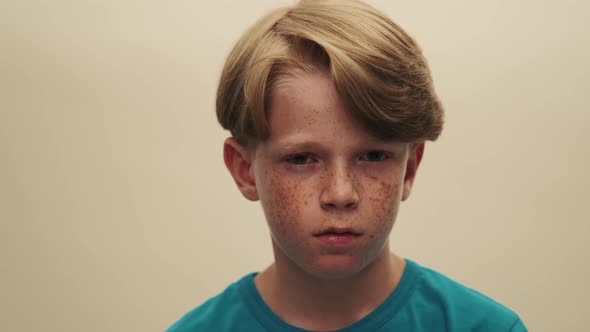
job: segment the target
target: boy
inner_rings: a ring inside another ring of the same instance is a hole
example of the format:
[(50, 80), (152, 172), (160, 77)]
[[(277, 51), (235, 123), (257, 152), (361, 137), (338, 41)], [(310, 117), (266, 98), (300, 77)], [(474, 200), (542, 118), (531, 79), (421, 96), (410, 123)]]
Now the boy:
[(249, 200), (261, 202), (271, 234), (275, 262), (263, 271), (247, 275), (186, 315), (169, 328), (168, 332), (211, 331), (507, 331), (527, 331), (516, 313), (481, 294), (463, 286), (436, 272), (390, 252), (389, 237), (401, 202), (408, 198), (423, 154), (425, 140), (436, 140), (442, 129), (443, 111), (434, 91), (428, 68), (419, 48), (401, 28), (370, 6), (353, 0), (304, 1), (292, 7), (277, 10), (262, 18), (240, 39), (228, 58), (222, 73), (217, 96), (218, 121), (233, 134), (224, 143), (224, 160), (240, 191)]

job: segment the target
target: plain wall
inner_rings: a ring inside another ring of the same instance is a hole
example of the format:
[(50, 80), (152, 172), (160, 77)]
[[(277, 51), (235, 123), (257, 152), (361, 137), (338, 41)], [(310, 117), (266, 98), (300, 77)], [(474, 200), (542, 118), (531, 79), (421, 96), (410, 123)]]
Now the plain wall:
[[(228, 135), (217, 126), (213, 108), (216, 86), (223, 61), (236, 39), (251, 23), (269, 9), (290, 2), (270, 0), (218, 1), (11, 1), (0, 1), (0, 331), (161, 331), (193, 307), (248, 272), (261, 270), (272, 261), (269, 236), (260, 206), (242, 198), (222, 163), (222, 141)], [(412, 198), (404, 203), (392, 235), (392, 246), (402, 255), (436, 269), (491, 296), (519, 313), (531, 331), (586, 331), (590, 292), (588, 200), (590, 196), (590, 138), (589, 1), (409, 1), (371, 0), (419, 41), (430, 64), (437, 90), (448, 112), (444, 136), (427, 147)]]

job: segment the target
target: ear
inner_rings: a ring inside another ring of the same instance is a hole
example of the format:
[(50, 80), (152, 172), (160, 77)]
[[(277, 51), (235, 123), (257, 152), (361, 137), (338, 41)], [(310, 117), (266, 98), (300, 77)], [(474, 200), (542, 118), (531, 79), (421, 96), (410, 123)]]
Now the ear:
[(421, 162), (424, 151), (425, 143), (423, 142), (419, 142), (421, 143), (411, 144), (409, 148), (408, 157), (405, 175), (404, 180), (402, 198), (402, 202), (409, 198), (420, 162)]
[(252, 164), (252, 158), (251, 153), (247, 148), (243, 146), (234, 138), (230, 137), (225, 140), (223, 151), (225, 165), (234, 179), (238, 188), (243, 195), (245, 197), (249, 200), (254, 201), (258, 200), (258, 197)]

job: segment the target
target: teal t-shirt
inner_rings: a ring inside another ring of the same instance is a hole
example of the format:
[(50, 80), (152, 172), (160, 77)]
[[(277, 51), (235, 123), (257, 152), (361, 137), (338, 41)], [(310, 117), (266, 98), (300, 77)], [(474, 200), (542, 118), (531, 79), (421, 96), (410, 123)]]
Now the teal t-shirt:
[[(372, 312), (357, 322), (337, 332), (364, 332), (407, 331), (424, 332), (449, 331), (508, 332), (527, 332), (526, 328), (516, 313), (475, 290), (468, 288), (433, 270), (424, 267), (406, 258), (406, 267), (400, 281), (395, 289), (383, 303)], [(254, 283), (255, 272), (232, 284), (221, 293), (189, 312), (169, 328), (166, 332), (189, 332), (212, 331), (218, 332), (241, 331), (256, 332), (260, 331), (275, 332), (310, 332), (288, 324), (271, 311), (260, 295)]]

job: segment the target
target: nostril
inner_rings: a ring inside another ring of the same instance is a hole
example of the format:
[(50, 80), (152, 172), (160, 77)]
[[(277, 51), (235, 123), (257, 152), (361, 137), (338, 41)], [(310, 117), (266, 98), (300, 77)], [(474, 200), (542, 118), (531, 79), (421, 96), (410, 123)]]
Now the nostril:
[(356, 206), (356, 203), (352, 202), (348, 203), (346, 206), (347, 208), (351, 208)]
[(351, 195), (336, 197), (325, 195), (329, 197), (322, 197), (321, 205), (325, 208), (338, 209), (350, 209), (355, 208), (358, 204), (358, 197), (355, 193)]

